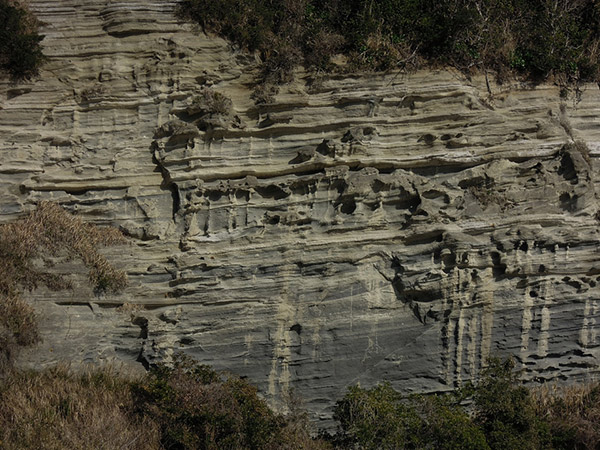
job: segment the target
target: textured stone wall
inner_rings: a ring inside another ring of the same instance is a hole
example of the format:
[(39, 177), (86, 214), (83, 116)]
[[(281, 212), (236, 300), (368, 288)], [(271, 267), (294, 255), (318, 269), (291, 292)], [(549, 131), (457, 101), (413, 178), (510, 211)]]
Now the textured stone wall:
[(173, 18), (173, 1), (31, 0), (31, 7), (43, 22), (44, 47), (49, 59), (37, 82), (12, 85), (0, 80), (0, 222), (8, 222), (48, 198), (94, 223), (118, 226), (131, 237), (131, 245), (107, 250), (117, 266), (128, 271), (130, 285), (123, 294), (96, 296), (85, 284), (83, 269), (75, 263), (55, 269), (72, 274), (77, 288), (71, 292), (36, 291), (29, 295), (40, 315), (44, 343), (23, 355), (22, 365), (41, 367), (65, 358), (75, 363), (114, 360), (141, 368), (183, 350), (203, 362), (248, 377), (274, 406), (283, 408), (290, 388), (300, 395), (315, 418), (328, 419), (333, 404), (350, 384), (370, 385), (384, 379), (403, 391), (445, 390), (476, 376), (488, 355), (514, 354), (530, 379), (571, 380), (597, 376), (599, 359), (600, 271), (597, 178), (600, 149), (600, 89), (591, 83), (561, 99), (557, 85), (498, 84), (481, 76), (470, 79), (451, 71), (426, 71), (410, 74), (312, 76), (298, 72), (295, 82), (283, 88), (273, 104), (255, 106), (249, 95), (257, 61)]

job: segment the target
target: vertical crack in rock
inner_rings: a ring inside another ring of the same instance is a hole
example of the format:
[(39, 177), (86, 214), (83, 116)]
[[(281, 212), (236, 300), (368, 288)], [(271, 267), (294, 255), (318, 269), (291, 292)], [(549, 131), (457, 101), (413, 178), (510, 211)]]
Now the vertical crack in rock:
[(150, 367), (150, 363), (145, 355), (145, 348), (147, 344), (148, 336), (148, 319), (144, 317), (138, 316), (132, 318), (131, 322), (140, 328), (140, 332), (138, 338), (142, 340), (142, 344), (139, 351), (136, 361), (140, 363), (148, 371)]

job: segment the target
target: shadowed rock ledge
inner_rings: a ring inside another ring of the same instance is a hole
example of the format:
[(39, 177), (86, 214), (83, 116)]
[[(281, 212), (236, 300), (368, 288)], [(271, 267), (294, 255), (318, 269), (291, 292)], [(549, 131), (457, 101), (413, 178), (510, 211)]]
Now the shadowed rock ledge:
[[(302, 72), (270, 104), (255, 106), (249, 96), (256, 62), (216, 37), (208, 37), (173, 18), (174, 1), (31, 1), (31, 7), (43, 23), (44, 47), (49, 59), (37, 82), (14, 86), (0, 81), (0, 222), (10, 222), (42, 200), (54, 200), (89, 221), (120, 227), (131, 239), (132, 245), (108, 250), (108, 256), (128, 272), (130, 287), (120, 296), (96, 296), (80, 282), (73, 292), (34, 291), (30, 296), (40, 314), (44, 343), (24, 356), (21, 364), (38, 367), (64, 359), (81, 362), (117, 359), (133, 366), (167, 360), (181, 349), (200, 361), (250, 378), (273, 405), (283, 408), (290, 388), (300, 395), (315, 418), (326, 419), (347, 385), (360, 382), (364, 387), (385, 379), (403, 391), (445, 390), (476, 376), (488, 354), (514, 354), (530, 379), (563, 380), (598, 376), (597, 320), (600, 314), (599, 204), (596, 192), (600, 138), (600, 89), (590, 83), (574, 98), (560, 99), (558, 87), (514, 82), (488, 89), (484, 77), (470, 79), (451, 71), (424, 71), (406, 75), (337, 75), (316, 79)], [(65, 271), (84, 276), (81, 267), (61, 267)]]

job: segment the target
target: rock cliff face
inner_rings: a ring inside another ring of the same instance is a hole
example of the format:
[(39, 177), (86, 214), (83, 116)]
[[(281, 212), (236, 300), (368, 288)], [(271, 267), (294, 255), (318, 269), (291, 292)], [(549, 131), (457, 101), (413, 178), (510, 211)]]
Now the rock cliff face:
[(562, 99), (555, 85), (498, 84), (479, 76), (471, 80), (451, 71), (377, 75), (340, 75), (316, 78), (301, 72), (270, 104), (255, 106), (249, 95), (257, 61), (231, 49), (225, 41), (207, 36), (173, 18), (174, 1), (31, 0), (31, 8), (42, 21), (47, 63), (38, 82), (13, 85), (0, 81), (0, 221), (11, 221), (43, 199), (52, 199), (91, 222), (119, 227), (132, 238), (129, 246), (109, 250), (109, 257), (128, 272), (130, 283), (123, 295), (97, 296), (84, 286), (83, 269), (76, 265), (56, 267), (81, 281), (73, 292), (34, 291), (30, 296), (40, 314), (44, 343), (24, 355), (22, 364), (39, 367), (67, 358), (77, 363), (115, 359), (139, 367), (167, 359), (180, 349), (205, 363), (249, 377), (275, 407), (284, 408), (286, 396), (293, 388), (316, 418), (328, 419), (333, 404), (350, 384), (370, 385), (385, 379), (403, 391), (445, 390), (476, 376), (488, 355), (514, 354), (530, 379), (567, 380), (599, 375), (600, 272), (597, 157), (600, 153), (600, 89), (590, 84)]

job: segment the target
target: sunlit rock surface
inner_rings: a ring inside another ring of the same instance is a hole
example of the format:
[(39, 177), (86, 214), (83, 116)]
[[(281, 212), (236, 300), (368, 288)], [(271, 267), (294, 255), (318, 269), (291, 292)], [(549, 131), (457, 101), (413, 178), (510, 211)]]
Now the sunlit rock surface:
[[(452, 71), (375, 75), (339, 75), (317, 78), (299, 72), (293, 84), (283, 87), (273, 104), (255, 106), (250, 96), (257, 60), (234, 50), (223, 39), (209, 37), (173, 17), (174, 1), (31, 0), (31, 7), (43, 22), (44, 47), (49, 59), (36, 83), (0, 84), (0, 222), (9, 222), (47, 198), (94, 223), (119, 227), (132, 239), (129, 246), (106, 250), (114, 263), (128, 272), (130, 285), (121, 295), (98, 295), (85, 285), (85, 270), (75, 262), (55, 269), (72, 274), (77, 286), (73, 292), (35, 291), (29, 296), (39, 313), (44, 343), (23, 355), (22, 365), (40, 367), (66, 359), (74, 363), (113, 360), (140, 367), (168, 359), (180, 349), (203, 362), (250, 378), (274, 407), (285, 409), (286, 396), (293, 388), (316, 419), (328, 420), (334, 403), (351, 383), (368, 386), (385, 379), (404, 392), (444, 390), (476, 377), (487, 356), (514, 354), (528, 379), (573, 380), (599, 375), (600, 262), (597, 184), (600, 147), (600, 91), (594, 83), (562, 96), (557, 85), (496, 84), (492, 76), (469, 79)], [(205, 100), (219, 94), (231, 99), (211, 114)]]

